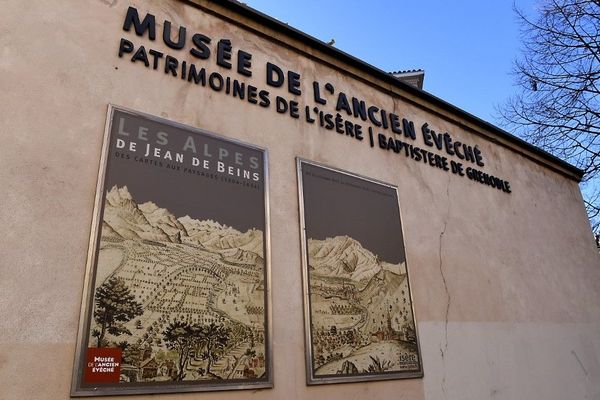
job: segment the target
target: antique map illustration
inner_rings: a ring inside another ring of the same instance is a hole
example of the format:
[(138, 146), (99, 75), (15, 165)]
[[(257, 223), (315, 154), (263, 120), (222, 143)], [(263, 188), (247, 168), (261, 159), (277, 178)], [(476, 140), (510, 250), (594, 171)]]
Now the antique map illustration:
[(312, 311), (312, 331), (315, 371), (317, 375), (370, 373), (399, 371), (414, 369), (417, 364), (415, 331), (409, 295), (405, 265), (387, 263), (362, 247), (359, 242), (347, 236), (339, 236), (322, 240), (308, 239), (310, 287), (310, 295)]
[(307, 348), (310, 352), (307, 362), (309, 383), (316, 383), (399, 378), (420, 375), (422, 370), (405, 255), (396, 188), (306, 161), (298, 160), (298, 166), (301, 179), (305, 249), (305, 287), (309, 303), (306, 309)]
[[(98, 261), (93, 323), (89, 346), (106, 347), (120, 347), (123, 351), (122, 380), (133, 382), (257, 378), (265, 373), (264, 323), (263, 232), (255, 229), (241, 232), (212, 220), (199, 221), (186, 215), (178, 218), (165, 209), (151, 202), (138, 205), (126, 187), (114, 187), (106, 194), (100, 251)], [(104, 303), (109, 302), (111, 293), (121, 292), (121, 301), (128, 296), (131, 310), (123, 310), (121, 321), (106, 323)]]

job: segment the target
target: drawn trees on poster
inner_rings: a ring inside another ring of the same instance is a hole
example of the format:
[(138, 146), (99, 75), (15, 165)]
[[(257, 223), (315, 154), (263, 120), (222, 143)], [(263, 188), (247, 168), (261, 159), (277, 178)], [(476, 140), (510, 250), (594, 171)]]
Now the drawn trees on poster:
[[(265, 373), (263, 262), (262, 232), (254, 229), (243, 233), (214, 221), (198, 221), (187, 216), (179, 218), (153, 204), (138, 205), (126, 187), (113, 187), (107, 193), (99, 263), (110, 267), (107, 278), (96, 290), (94, 298), (94, 328), (91, 333), (97, 347), (118, 347), (123, 350), (124, 378), (131, 382), (242, 379), (254, 379)], [(159, 232), (169, 232), (166, 237)]]
[(97, 347), (102, 347), (105, 343), (105, 337), (107, 332), (114, 336), (119, 336), (123, 334), (131, 335), (131, 333), (124, 324), (143, 313), (141, 304), (137, 302), (126, 285), (124, 280), (118, 277), (112, 277), (98, 288), (95, 294), (95, 298), (96, 306), (94, 310), (94, 318), (100, 329), (94, 329), (91, 335), (97, 338)]

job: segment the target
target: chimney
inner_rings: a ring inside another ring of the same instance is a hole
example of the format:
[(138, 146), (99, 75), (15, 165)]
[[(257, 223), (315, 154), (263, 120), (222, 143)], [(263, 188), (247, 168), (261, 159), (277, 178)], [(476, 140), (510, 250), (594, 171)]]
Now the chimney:
[(425, 71), (421, 69), (414, 69), (412, 70), (407, 70), (392, 72), (390, 74), (407, 84), (422, 90), (423, 86)]

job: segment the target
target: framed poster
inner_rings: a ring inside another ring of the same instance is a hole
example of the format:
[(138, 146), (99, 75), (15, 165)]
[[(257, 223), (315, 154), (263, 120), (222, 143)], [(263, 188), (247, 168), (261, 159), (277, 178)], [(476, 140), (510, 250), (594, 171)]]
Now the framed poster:
[(297, 164), (302, 241), (307, 380), (307, 384), (319, 384), (422, 377), (423, 371), (403, 241), (397, 190), (394, 186), (298, 158)]
[(72, 396), (161, 393), (272, 387), (270, 315), (270, 295), (267, 155), (266, 150), (166, 120), (113, 106), (109, 106), (94, 212), (72, 387)]

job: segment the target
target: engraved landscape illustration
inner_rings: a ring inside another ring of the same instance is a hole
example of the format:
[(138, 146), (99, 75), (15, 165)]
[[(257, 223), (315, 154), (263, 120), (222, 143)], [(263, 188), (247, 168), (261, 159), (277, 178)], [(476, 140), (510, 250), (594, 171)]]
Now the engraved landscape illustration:
[(308, 260), (311, 312), (311, 330), (313, 354), (313, 367), (315, 376), (373, 374), (418, 370), (418, 350), (405, 263), (391, 264), (382, 260), (379, 256), (364, 248), (359, 241), (346, 235), (327, 238), (323, 240), (308, 239)]
[(115, 185), (108, 190), (105, 198), (95, 282), (93, 309), (88, 347), (118, 347), (122, 349), (121, 382), (147, 382), (253, 380), (264, 378), (266, 373), (264, 251), (262, 230), (254, 228), (242, 232), (213, 220), (198, 220), (186, 215), (177, 216), (150, 200), (138, 205), (127, 187)]

